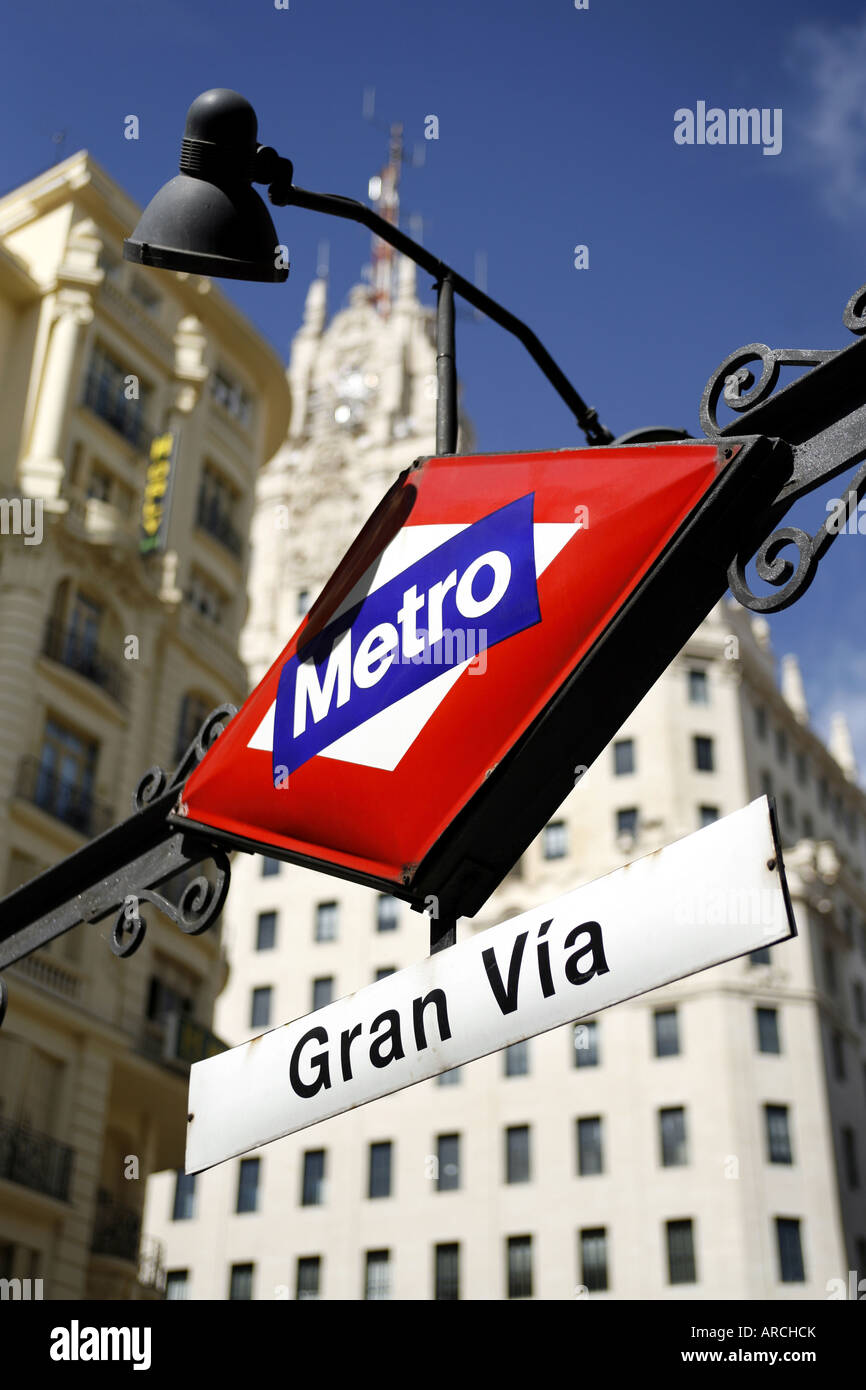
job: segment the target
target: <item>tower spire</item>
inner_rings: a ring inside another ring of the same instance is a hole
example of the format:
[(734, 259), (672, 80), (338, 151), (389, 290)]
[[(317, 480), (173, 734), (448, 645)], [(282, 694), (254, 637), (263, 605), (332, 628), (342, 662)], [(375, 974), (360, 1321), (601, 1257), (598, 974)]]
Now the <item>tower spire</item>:
[[(403, 154), (403, 123), (394, 123), (390, 126), (388, 158), (380, 173), (370, 178), (368, 192), (376, 212), (395, 227), (399, 226), (399, 185)], [(386, 319), (390, 314), (395, 291), (395, 270), (397, 262), (397, 253), (391, 246), (374, 235), (372, 239), (371, 260), (371, 298), (378, 312)]]

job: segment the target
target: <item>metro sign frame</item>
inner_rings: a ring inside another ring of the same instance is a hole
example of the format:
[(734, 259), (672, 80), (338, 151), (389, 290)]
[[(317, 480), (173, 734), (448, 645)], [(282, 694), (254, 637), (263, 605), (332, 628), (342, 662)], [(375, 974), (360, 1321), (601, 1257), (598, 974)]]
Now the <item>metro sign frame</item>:
[[(312, 852), (289, 835), (260, 833), (234, 806), (252, 799), (245, 785), (250, 774), (238, 772), (235, 787), (226, 779), (259, 731), (278, 667), (285, 673), (298, 650), (302, 657), (315, 649), (317, 636), (327, 637), (362, 574), (411, 517), (406, 500), (413, 490), (418, 505), (431, 470), (439, 470), (473, 494), (483, 490), (484, 470), (511, 467), (531, 482), (534, 468), (555, 467), (565, 479), (586, 455), (596, 473), (606, 454), (611, 476), (616, 472), (615, 447), (537, 454), (423, 458), (401, 475), (347, 553), (296, 634), (216, 746), (185, 783), (180, 810), (169, 821), (222, 844), (261, 853), (348, 879), (407, 900), (417, 911), (435, 903), (435, 915), (450, 918), (475, 914), (575, 785), (575, 766), (588, 767), (725, 591), (727, 569), (736, 548), (760, 542), (753, 518), (762, 516), (790, 473), (791, 455), (785, 444), (759, 436), (742, 436), (715, 443), (699, 440), (623, 446), (618, 455), (648, 477), (663, 460), (712, 459), (712, 478), (655, 555), (650, 554), (612, 619), (570, 659), (570, 668), (518, 734), (474, 784), (420, 856), (384, 868), (361, 855), (319, 846)], [(332, 714), (338, 680), (332, 639), (317, 690), (328, 695)], [(295, 767), (280, 759), (275, 738), (274, 764), (285, 768), (288, 784), (274, 794), (292, 796)], [(375, 818), (375, 806), (352, 807), (352, 817)], [(305, 815), (311, 816), (305, 787), (296, 793)], [(487, 523), (508, 509), (503, 504), (475, 524)], [(344, 762), (330, 763), (335, 778), (343, 777)], [(517, 643), (520, 627), (503, 635)], [(453, 757), (451, 748), (441, 747), (440, 758)], [(490, 666), (500, 658), (491, 644)]]

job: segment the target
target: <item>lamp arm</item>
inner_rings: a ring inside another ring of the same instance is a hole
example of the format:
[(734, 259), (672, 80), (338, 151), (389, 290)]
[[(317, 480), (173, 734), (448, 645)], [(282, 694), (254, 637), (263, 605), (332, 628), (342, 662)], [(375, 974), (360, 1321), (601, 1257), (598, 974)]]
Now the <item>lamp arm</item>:
[(336, 216), (362, 224), (434, 277), (438, 285), (448, 278), (456, 293), (519, 340), (573, 414), (579, 427), (590, 445), (604, 445), (613, 442), (614, 436), (599, 420), (595, 408), (588, 406), (529, 327), (506, 309), (363, 203), (339, 195), (316, 193), (291, 184), (291, 163), (279, 158), (279, 172), (271, 158), (273, 152), (267, 147), (260, 147), (259, 156), (266, 155), (257, 169), (256, 182), (270, 182), (269, 199), (274, 206), (293, 206)]

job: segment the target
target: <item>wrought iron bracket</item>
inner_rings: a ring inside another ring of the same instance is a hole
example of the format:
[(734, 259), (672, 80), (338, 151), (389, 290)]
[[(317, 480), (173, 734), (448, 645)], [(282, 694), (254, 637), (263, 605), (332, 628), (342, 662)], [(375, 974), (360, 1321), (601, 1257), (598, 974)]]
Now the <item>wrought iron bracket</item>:
[[(237, 711), (228, 703), (210, 712), (170, 776), (157, 766), (147, 769), (133, 793), (133, 814), (0, 901), (0, 971), (76, 926), (98, 922), (115, 913), (108, 945), (118, 957), (130, 957), (141, 944), (147, 928), (141, 905), (149, 902), (187, 934), (201, 934), (215, 923), (223, 907), (230, 883), (230, 863), (225, 849), (200, 832), (180, 830), (170, 817), (179, 810), (179, 794), (186, 780)], [(211, 878), (202, 873), (186, 884), (176, 902), (158, 890), (172, 878), (209, 860), (216, 870)], [(8, 996), (7, 984), (0, 975), (0, 1024), (6, 1011)]]
[[(743, 550), (731, 564), (728, 575), (731, 591), (744, 606), (758, 612), (774, 612), (790, 606), (806, 592), (825, 553), (856, 512), (866, 490), (866, 337), (866, 285), (853, 293), (843, 313), (843, 323), (859, 340), (840, 350), (772, 349), (761, 343), (750, 343), (729, 356), (714, 373), (704, 390), (700, 410), (701, 427), (712, 440), (746, 433), (780, 438), (791, 446), (792, 472), (765, 515), (765, 539), (756, 552)], [(855, 465), (859, 465), (820, 529), (812, 537), (800, 528), (779, 526), (794, 502)], [(755, 595), (746, 576), (746, 566), (754, 554), (758, 576), (779, 591), (763, 595)], [(782, 366), (813, 368), (775, 392)], [(740, 417), (723, 426), (718, 425), (717, 410), (721, 400)], [(796, 562), (781, 553), (788, 545), (796, 547)]]

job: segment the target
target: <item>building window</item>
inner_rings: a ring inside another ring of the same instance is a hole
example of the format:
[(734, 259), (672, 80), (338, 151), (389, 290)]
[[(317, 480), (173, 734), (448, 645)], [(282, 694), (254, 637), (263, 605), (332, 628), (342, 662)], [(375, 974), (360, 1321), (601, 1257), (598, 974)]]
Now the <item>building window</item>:
[(810, 813), (804, 813), (802, 819), (803, 836), (808, 839), (814, 839), (815, 834), (814, 829), (814, 821)]
[(704, 772), (713, 772), (715, 768), (713, 738), (699, 735), (693, 738), (694, 769)]
[(547, 860), (562, 858), (567, 855), (567, 832), (565, 822), (550, 822), (543, 830), (543, 857)]
[(437, 1137), (436, 1191), (447, 1191), (459, 1189), (460, 1184), (460, 1134), (444, 1134)]
[(388, 1141), (370, 1143), (369, 1148), (368, 1191), (368, 1198), (386, 1198), (391, 1196), (392, 1190), (392, 1143)]
[(211, 394), (216, 401), (243, 426), (249, 426), (251, 419), (252, 400), (250, 396), (238, 382), (223, 368), (217, 368), (211, 374)]
[(161, 305), (161, 297), (139, 276), (133, 275), (129, 284), (129, 294), (150, 313), (155, 313)]
[(242, 1264), (232, 1264), (230, 1272), (229, 1300), (236, 1301), (247, 1301), (252, 1299), (252, 1291), (254, 1266), (251, 1262)]
[(312, 1011), (316, 1011), (331, 1003), (333, 998), (334, 976), (320, 977), (313, 980), (312, 999)]
[(298, 1257), (296, 1271), (296, 1300), (318, 1299), (320, 1295), (321, 1265), (321, 1256)]
[(178, 1220), (193, 1219), (195, 1215), (195, 1174), (186, 1175), (182, 1170), (177, 1170), (172, 1215), (172, 1220)]
[(527, 1125), (508, 1127), (505, 1132), (506, 1142), (506, 1182), (510, 1184), (530, 1181), (530, 1131)]
[(263, 987), (256, 987), (252, 990), (251, 1003), (250, 1027), (255, 1028), (267, 1027), (270, 1023), (272, 994), (272, 987), (267, 986)]
[(638, 808), (631, 807), (618, 809), (615, 813), (616, 838), (625, 837), (635, 838), (637, 834), (638, 824)]
[(301, 1205), (307, 1206), (324, 1204), (325, 1191), (325, 1172), (326, 1150), (320, 1149), (305, 1152), (303, 1156), (303, 1167)]
[(659, 1114), (661, 1156), (661, 1166), (685, 1166), (688, 1162), (686, 1132), (685, 1111), (683, 1107), (661, 1108)]
[(699, 827), (703, 828), (713, 823), (719, 819), (720, 812), (718, 806), (702, 805), (699, 808)]
[(168, 1270), (166, 1274), (165, 1297), (167, 1301), (183, 1301), (188, 1299), (189, 1277), (189, 1271), (185, 1269)]
[(268, 856), (262, 856), (261, 876), (274, 876), (279, 874), (281, 865), (279, 860), (273, 858)]
[(507, 1297), (511, 1299), (532, 1297), (533, 1290), (532, 1275), (532, 1247), (531, 1236), (513, 1236), (507, 1238)]
[(455, 1067), (439, 1074), (436, 1079), (437, 1084), (441, 1086), (447, 1086), (460, 1084), (461, 1078), (461, 1067)]
[(578, 1067), (596, 1066), (600, 1064), (599, 1037), (599, 1026), (597, 1021), (592, 1020), (581, 1023), (574, 1024), (572, 1038), (574, 1053), (574, 1064)]
[(864, 997), (864, 989), (861, 981), (854, 981), (853, 986), (854, 1010), (857, 1021), (860, 1025), (866, 1023), (866, 997)]
[(391, 1295), (391, 1279), (390, 1252), (386, 1250), (372, 1250), (366, 1252), (365, 1261), (365, 1273), (364, 1296), (365, 1300), (388, 1300)]
[(846, 1181), (849, 1188), (858, 1190), (860, 1183), (859, 1166), (855, 1131), (850, 1127), (842, 1127), (842, 1144)]
[(582, 1229), (579, 1234), (580, 1250), (580, 1279), (583, 1286), (590, 1292), (600, 1292), (608, 1290), (607, 1230), (603, 1227)]
[(826, 990), (831, 994), (835, 994), (837, 990), (837, 980), (835, 956), (831, 947), (825, 946), (822, 953), (823, 972)]
[(333, 901), (317, 903), (315, 915), (315, 942), (329, 942), (337, 939), (338, 925), (338, 903)]
[(310, 591), (306, 589), (300, 589), (297, 594), (296, 612), (297, 616), (302, 617), (309, 611), (311, 598)]
[(387, 967), (380, 967), (375, 970), (374, 982), (378, 982), (397, 972), (396, 971), (396, 967), (389, 966)]
[(755, 717), (755, 726), (756, 734), (759, 740), (765, 740), (767, 733), (767, 713), (765, 707), (757, 706), (754, 711)]
[(389, 895), (382, 894), (378, 896), (377, 905), (376, 930), (380, 932), (397, 930), (399, 923), (399, 904), (397, 899)]
[(232, 519), (236, 515), (241, 498), (240, 492), (210, 463), (206, 461), (202, 470), (197, 503), (196, 525), (237, 558), (242, 554), (243, 540)]
[(808, 767), (806, 755), (801, 751), (797, 751), (795, 761), (795, 774), (798, 786), (805, 786), (808, 779)]
[(617, 740), (613, 745), (614, 759), (614, 774), (618, 776), (634, 773), (635, 769), (635, 752), (633, 739)]
[(796, 834), (796, 818), (793, 798), (790, 792), (785, 791), (782, 796), (782, 815), (786, 830), (793, 836)]
[(760, 1052), (777, 1054), (781, 1052), (777, 1009), (758, 1007), (756, 1013), (758, 1040), (758, 1048)]
[(174, 756), (175, 761), (179, 762), (194, 739), (216, 702), (202, 695), (186, 692), (182, 699), (176, 734)]
[(660, 1057), (678, 1055), (680, 1051), (678, 1016), (676, 1008), (655, 1010), (653, 1015), (655, 1056)]
[(600, 1175), (603, 1171), (602, 1123), (601, 1117), (585, 1117), (577, 1119), (577, 1169), (580, 1176)]
[(691, 1219), (666, 1221), (666, 1234), (668, 1269), (668, 1283), (673, 1284), (696, 1283), (696, 1266), (694, 1242), (693, 1223)]
[(84, 392), (84, 404), (120, 434), (136, 449), (143, 450), (149, 433), (154, 432), (148, 422), (152, 392), (150, 386), (139, 379), (137, 396), (130, 399), (127, 393), (128, 377), (135, 374), (130, 364), (122, 364), (107, 351), (102, 344), (97, 342), (94, 347), (87, 373)]
[(688, 674), (688, 695), (690, 703), (705, 705), (709, 703), (709, 695), (707, 675), (706, 671), (697, 669), (689, 669)]
[(45, 724), (42, 746), (37, 765), (33, 794), (27, 798), (47, 813), (85, 834), (92, 833), (94, 822), (93, 788), (98, 751), (96, 742), (80, 735), (52, 718), (47, 718)]
[(788, 1106), (768, 1104), (764, 1106), (767, 1149), (767, 1162), (791, 1165), (793, 1161), (790, 1138)]
[(256, 1212), (258, 1203), (258, 1193), (261, 1159), (255, 1158), (240, 1159), (236, 1205), (236, 1213)]
[(193, 567), (190, 574), (190, 579), (186, 597), (192, 608), (216, 626), (222, 622), (228, 601), (225, 591), (198, 567)]
[(749, 961), (752, 966), (767, 965), (771, 964), (770, 947), (759, 948), (749, 954)]
[(805, 1273), (801, 1237), (801, 1224), (799, 1219), (777, 1217), (775, 1220), (779, 1261), (780, 1281), (788, 1283), (805, 1281)]
[(275, 949), (277, 915), (275, 911), (267, 911), (259, 914), (257, 919), (256, 942), (256, 951)]
[(459, 1300), (459, 1243), (437, 1244), (434, 1249), (434, 1297), (436, 1301)]
[(780, 728), (776, 730), (775, 743), (776, 741), (776, 755), (778, 762), (783, 764), (787, 762), (788, 748), (788, 743), (786, 731)]
[(840, 1032), (834, 1031), (831, 1038), (831, 1043), (834, 1075), (836, 1080), (845, 1081), (847, 1073), (846, 1066), (844, 1039)]
[(528, 1043), (525, 1039), (504, 1048), (504, 1074), (508, 1077), (529, 1074), (529, 1062)]

